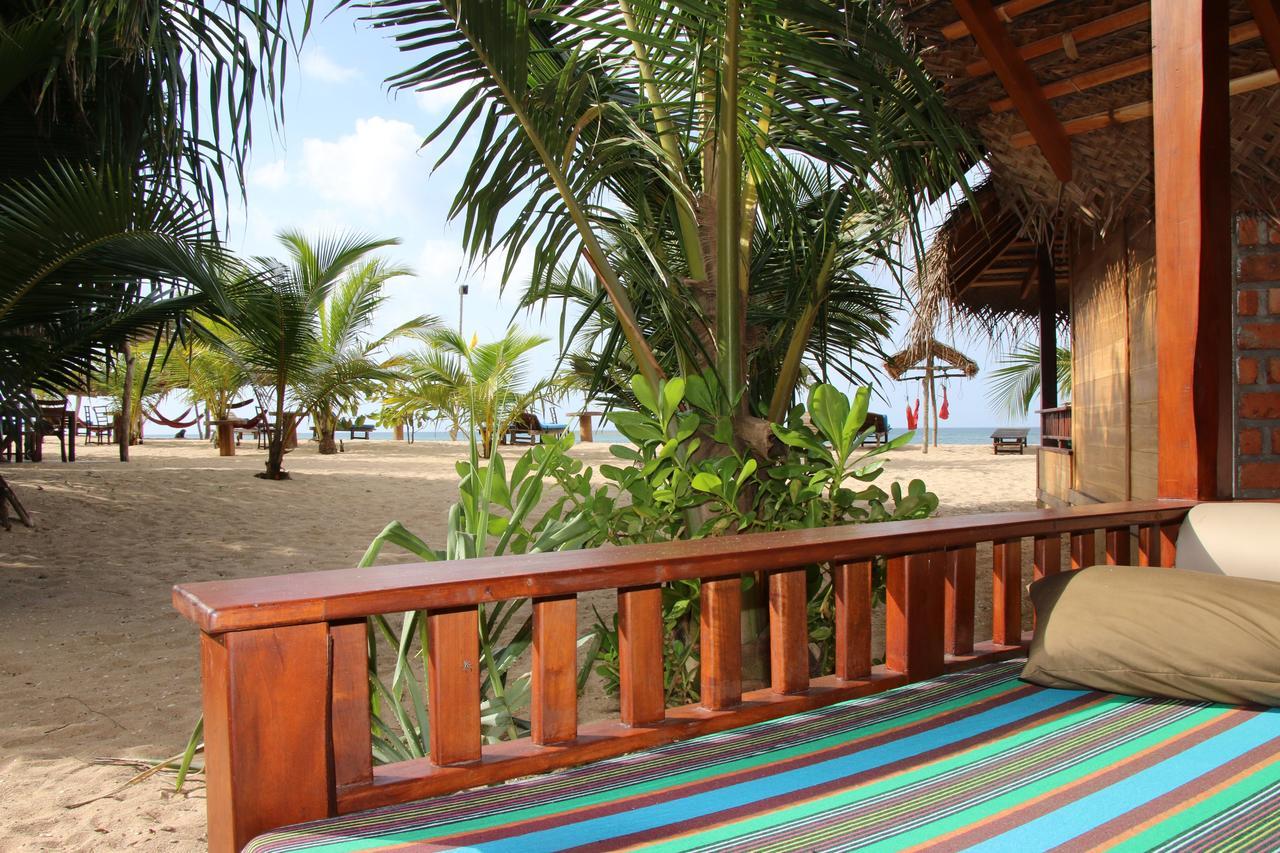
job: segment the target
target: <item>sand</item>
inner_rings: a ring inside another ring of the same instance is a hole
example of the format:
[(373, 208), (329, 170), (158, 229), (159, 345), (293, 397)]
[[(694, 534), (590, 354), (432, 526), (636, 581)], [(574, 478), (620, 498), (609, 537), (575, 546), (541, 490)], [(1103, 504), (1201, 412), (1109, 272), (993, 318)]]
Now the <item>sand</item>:
[[(102, 758), (160, 759), (180, 751), (199, 712), (198, 647), (195, 630), (170, 608), (170, 587), (177, 582), (351, 566), (386, 522), (397, 518), (434, 543), (456, 490), (455, 461), (466, 453), (462, 445), (442, 443), (347, 442), (347, 453), (323, 458), (307, 445), (287, 458), (293, 480), (269, 483), (251, 476), (262, 469), (265, 453), (244, 446), (236, 457), (221, 458), (203, 441), (152, 441), (133, 449), (133, 462), (121, 465), (112, 446), (81, 447), (75, 464), (49, 463), (0, 466), (34, 517), (38, 528), (0, 532), (0, 779), (0, 849), (77, 851), (126, 849), (203, 850), (204, 846), (204, 788), (198, 776), (181, 795), (172, 793), (172, 776), (160, 776), (117, 792), (135, 770), (93, 763)], [(882, 481), (920, 477), (939, 495), (944, 515), (1033, 508), (1035, 456), (993, 456), (988, 446), (948, 446), (923, 454), (917, 446), (893, 453)], [(573, 451), (593, 466), (609, 458), (605, 444), (583, 445)], [(45, 456), (56, 460), (56, 445), (49, 444)]]

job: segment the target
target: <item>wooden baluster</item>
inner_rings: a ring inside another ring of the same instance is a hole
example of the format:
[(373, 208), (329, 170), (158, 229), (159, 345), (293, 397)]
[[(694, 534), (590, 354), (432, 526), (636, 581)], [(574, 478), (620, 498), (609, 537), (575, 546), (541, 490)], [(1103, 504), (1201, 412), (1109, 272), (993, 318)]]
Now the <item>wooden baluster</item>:
[(773, 692), (781, 694), (805, 693), (809, 686), (806, 572), (802, 568), (768, 573), (769, 597), (771, 684)]
[(1131, 554), (1130, 531), (1127, 526), (1123, 528), (1111, 528), (1106, 530), (1105, 551), (1105, 560), (1107, 565), (1131, 565)]
[(473, 607), (428, 612), (427, 616), (428, 638), (427, 658), (430, 756), (433, 763), (441, 766), (479, 760), (481, 755), (480, 690), (480, 665), (478, 642), (478, 609)]
[(1033, 548), (1033, 574), (1035, 580), (1059, 573), (1061, 569), (1061, 538), (1057, 535), (1043, 535), (1034, 537)]
[(741, 582), (739, 577), (704, 579), (701, 586), (700, 618), (701, 652), (701, 705), (710, 710), (724, 710), (739, 704), (741, 699)]
[(372, 781), (372, 754), (370, 720), (370, 686), (368, 668), (367, 621), (361, 620), (330, 624), (332, 648), (332, 687), (331, 706), (335, 781), (338, 786)]
[(660, 722), (665, 718), (663, 647), (663, 630), (661, 610), (661, 586), (653, 585), (618, 590), (620, 703), (622, 723), (629, 726), (642, 726)]
[(1021, 541), (1016, 539), (993, 543), (993, 585), (992, 642), (999, 645), (1013, 646), (1022, 643), (1022, 620), (1021, 603), (1022, 595), (1021, 572)]
[(1071, 539), (1071, 569), (1076, 570), (1090, 567), (1096, 564), (1096, 555), (1095, 532), (1091, 530), (1072, 534)]
[(940, 551), (889, 559), (886, 583), (886, 665), (888, 669), (904, 673), (912, 680), (920, 680), (936, 676), (944, 670), (944, 585), (945, 561)]
[(974, 633), (976, 555), (976, 547), (972, 545), (945, 551), (946, 567), (944, 601), (946, 652), (952, 655), (968, 655), (973, 653)]
[(859, 561), (854, 563), (837, 564), (832, 567), (832, 579), (835, 597), (835, 674), (837, 678), (848, 681), (864, 678), (871, 673), (871, 629), (872, 561)]
[(334, 813), (334, 779), (329, 758), (329, 628), (324, 622), (285, 627), (252, 630), (201, 636), (208, 842), (211, 853), (238, 851), (261, 832), (291, 824), (325, 817)]
[(576, 680), (577, 602), (575, 594), (535, 599), (533, 607), (531, 739), (538, 745), (572, 742), (577, 736), (577, 684)]
[(1180, 527), (1180, 521), (1160, 524), (1159, 549), (1159, 565), (1166, 568), (1176, 566), (1176, 544)]
[(1150, 524), (1138, 526), (1138, 566), (1150, 566), (1159, 565), (1159, 532), (1158, 525)]

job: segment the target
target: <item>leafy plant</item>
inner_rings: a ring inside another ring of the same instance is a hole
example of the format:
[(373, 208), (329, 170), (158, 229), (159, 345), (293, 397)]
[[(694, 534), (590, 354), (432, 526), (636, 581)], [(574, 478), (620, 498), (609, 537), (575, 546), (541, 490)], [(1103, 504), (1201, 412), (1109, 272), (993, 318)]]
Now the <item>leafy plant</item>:
[[(1040, 348), (1035, 344), (1025, 344), (1014, 349), (1003, 358), (1000, 366), (991, 372), (992, 382), (987, 394), (989, 404), (1015, 420), (1025, 418), (1029, 412), (1041, 385)], [(1058, 397), (1063, 400), (1070, 399), (1072, 383), (1072, 363), (1071, 350), (1066, 347), (1058, 347), (1056, 352)]]

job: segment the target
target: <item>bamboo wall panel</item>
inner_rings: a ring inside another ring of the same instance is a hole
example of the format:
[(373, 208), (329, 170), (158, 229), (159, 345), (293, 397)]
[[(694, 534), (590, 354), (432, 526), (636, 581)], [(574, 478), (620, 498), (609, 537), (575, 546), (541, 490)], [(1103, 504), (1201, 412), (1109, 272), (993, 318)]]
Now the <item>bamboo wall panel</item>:
[(1117, 228), (1104, 238), (1083, 237), (1076, 245), (1072, 267), (1073, 352), (1073, 450), (1076, 456), (1074, 489), (1097, 501), (1126, 500), (1129, 480), (1129, 447), (1125, 408), (1129, 393), (1127, 334), (1128, 330), (1125, 273), (1126, 259), (1124, 229)]
[(1157, 492), (1158, 392), (1154, 228), (1148, 223), (1128, 227), (1129, 329), (1130, 361), (1130, 499), (1156, 498)]

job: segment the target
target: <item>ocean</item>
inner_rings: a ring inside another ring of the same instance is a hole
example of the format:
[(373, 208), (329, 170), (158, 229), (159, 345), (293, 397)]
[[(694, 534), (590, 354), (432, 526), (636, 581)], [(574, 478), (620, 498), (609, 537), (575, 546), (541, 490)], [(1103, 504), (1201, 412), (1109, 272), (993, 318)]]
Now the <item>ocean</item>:
[[(955, 445), (990, 445), (991, 433), (999, 427), (940, 427), (938, 444)], [(597, 443), (617, 443), (625, 441), (619, 432), (605, 429), (596, 429), (593, 434)], [(416, 434), (416, 441), (449, 441), (449, 432), (420, 430)], [(159, 439), (171, 438), (175, 431), (147, 423), (145, 435)], [(394, 434), (389, 430), (376, 430), (371, 433), (372, 440), (391, 440)], [(1039, 443), (1039, 428), (1031, 428), (1028, 437), (1028, 444), (1035, 445)], [(889, 434), (895, 438), (906, 430), (892, 429)], [(195, 432), (190, 428), (187, 432), (187, 438), (195, 438)], [(914, 442), (918, 443), (922, 439), (918, 430)], [(346, 440), (346, 433), (338, 432), (338, 438)], [(302, 438), (309, 436), (309, 430), (304, 427)]]

